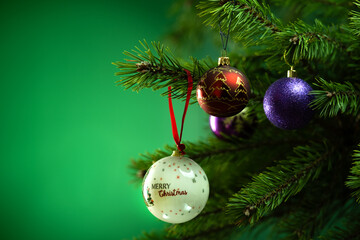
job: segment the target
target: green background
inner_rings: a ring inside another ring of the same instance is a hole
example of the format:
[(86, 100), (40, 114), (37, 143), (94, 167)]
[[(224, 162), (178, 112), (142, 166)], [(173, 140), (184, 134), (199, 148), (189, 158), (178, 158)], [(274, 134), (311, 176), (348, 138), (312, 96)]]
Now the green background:
[[(132, 178), (128, 166), (132, 157), (136, 158), (140, 154), (173, 143), (167, 101), (156, 92), (145, 90), (138, 94), (116, 87), (114, 83), (118, 78), (113, 76), (116, 69), (111, 62), (123, 59), (122, 52), (133, 48), (141, 39), (158, 40), (171, 28), (173, 20), (169, 19), (167, 11), (172, 1), (113, 1), (95, 0), (21, 1), (0, 2), (1, 45), (1, 142), (0, 181), (1, 193), (0, 208), (1, 224), (0, 239), (67, 239), (87, 240), (94, 239), (109, 240), (137, 236), (143, 231), (163, 227), (162, 223), (149, 213), (142, 199), (140, 187), (128, 183)], [(207, 117), (197, 105), (192, 105), (187, 116), (183, 139), (190, 140), (201, 140), (207, 132)], [(176, 103), (175, 112), (179, 121), (184, 103)]]

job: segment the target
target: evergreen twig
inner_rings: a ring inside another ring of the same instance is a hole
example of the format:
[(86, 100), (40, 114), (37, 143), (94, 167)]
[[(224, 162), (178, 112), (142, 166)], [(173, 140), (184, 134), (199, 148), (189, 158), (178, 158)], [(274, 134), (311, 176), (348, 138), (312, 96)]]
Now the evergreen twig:
[(194, 219), (192, 221), (181, 224), (173, 225), (169, 226), (166, 230), (168, 236), (177, 238), (178, 239), (222, 239), (226, 236), (229, 236), (236, 228), (231, 219), (222, 209), (224, 209), (226, 202), (226, 198), (217, 194), (210, 196), (208, 203), (203, 211), (205, 213), (201, 213)]
[[(257, 9), (253, 6), (248, 5), (248, 4), (235, 1), (235, 6), (238, 5), (240, 9), (243, 9), (245, 13), (249, 13), (251, 16), (262, 24), (267, 27), (274, 33), (278, 32), (280, 31), (278, 27), (270, 20), (265, 16), (260, 13), (265, 11), (263, 9), (261, 12), (262, 7), (266, 7), (265, 8), (268, 6), (261, 6), (259, 2), (254, 2), (258, 7)], [(219, 5), (223, 5), (229, 2), (230, 2), (231, 5), (233, 1), (231, 0), (220, 0)]]
[[(282, 31), (277, 33), (274, 40), (277, 44), (271, 44), (272, 48), (264, 50), (271, 56), (268, 61), (270, 61), (274, 58), (278, 58), (284, 54), (291, 64), (295, 64), (303, 60), (311, 61), (316, 59), (317, 60), (326, 61), (332, 63), (347, 50), (348, 46), (351, 44), (349, 39), (344, 37), (350, 34), (349, 32), (342, 30), (337, 26), (329, 27), (324, 25), (321, 21), (316, 19), (314, 25), (310, 25), (300, 20), (290, 23), (284, 27)], [(342, 38), (339, 39), (338, 35), (341, 30), (342, 32)]]
[(326, 230), (323, 234), (316, 239), (320, 240), (360, 240), (360, 220), (359, 216), (360, 212), (360, 206), (356, 205), (355, 207), (353, 201), (348, 201), (343, 208), (341, 213), (337, 219), (335, 224), (330, 228), (326, 229)]
[[(256, 0), (251, 1), (247, 0), (236, 1), (233, 7), (233, 1), (227, 1), (212, 0), (208, 1), (202, 1), (197, 6), (201, 11), (198, 16), (206, 18), (204, 23), (214, 27), (218, 25), (224, 19), (229, 20), (232, 11), (234, 11), (234, 18), (232, 22), (231, 32), (235, 38), (241, 40), (244, 45), (249, 45), (258, 44), (271, 36), (272, 34), (280, 31), (279, 27), (281, 23), (274, 15), (271, 11), (269, 6)], [(254, 41), (255, 38), (258, 41)]]
[[(124, 54), (130, 58), (123, 61), (113, 62), (120, 70), (116, 75), (122, 77), (116, 82), (126, 89), (131, 89), (135, 91), (139, 91), (145, 88), (150, 88), (154, 90), (158, 90), (172, 85), (172, 99), (185, 98), (187, 93), (187, 75), (184, 69), (188, 69), (192, 74), (194, 85), (195, 86), (204, 72), (211, 68), (203, 61), (201, 62), (194, 58), (191, 58), (191, 62), (181, 62), (171, 53), (170, 49), (166, 47), (158, 42), (152, 42), (150, 47), (148, 43), (144, 40), (142, 43), (140, 40), (141, 47), (136, 47), (131, 52), (125, 51)], [(192, 97), (195, 98), (195, 94), (196, 88), (193, 88)], [(161, 94), (165, 96), (169, 93), (165, 91)]]
[(351, 169), (350, 170), (350, 174), (352, 174), (348, 177), (348, 181), (346, 183), (347, 187), (348, 187), (353, 190), (352, 196), (355, 197), (356, 200), (359, 204), (360, 202), (360, 143), (358, 146), (358, 149), (354, 151), (353, 158), (353, 165)]
[(286, 160), (280, 161), (275, 167), (270, 167), (264, 172), (254, 177), (252, 182), (244, 187), (229, 200), (228, 209), (230, 213), (234, 216), (239, 225), (244, 224), (244, 219), (249, 219), (250, 223), (253, 223), (288, 199), (290, 197), (298, 193), (306, 184), (309, 180), (317, 178), (320, 173), (324, 161), (328, 160), (329, 152), (327, 149), (326, 145), (322, 146), (315, 144), (311, 146), (297, 147), (294, 150), (295, 156), (290, 157)]
[(350, 82), (345, 82), (344, 84), (331, 82), (328, 82), (321, 78), (314, 84), (322, 90), (314, 90), (310, 93), (316, 97), (309, 106), (315, 110), (320, 110), (319, 116), (324, 117), (334, 117), (340, 113), (345, 114), (350, 114), (355, 116), (359, 113), (360, 109), (360, 92), (358, 92)]
[[(354, 11), (354, 10), (350, 12), (351, 17), (350, 18), (350, 26), (352, 27), (354, 35), (360, 36), (360, 12), (358, 11)], [(360, 7), (360, 0), (356, 0), (354, 3), (359, 9)]]
[[(274, 131), (278, 130), (274, 128), (269, 129), (266, 125), (263, 129), (259, 129), (254, 134), (251, 139), (239, 137), (240, 138), (228, 138), (232, 141), (222, 141), (215, 138), (209, 138), (207, 142), (201, 141), (194, 143), (185, 141), (186, 151), (188, 157), (195, 160), (198, 163), (206, 163), (211, 159), (219, 159), (226, 158), (230, 161), (239, 161), (244, 155), (244, 151), (249, 153), (252, 151), (256, 151), (267, 148), (275, 149), (280, 146), (284, 147), (286, 146), (291, 147), (300, 144), (302, 144), (307, 141), (299, 137), (293, 132), (289, 132), (281, 136), (281, 140), (274, 137)], [(140, 154), (140, 158), (132, 160), (130, 167), (138, 173), (138, 171), (145, 171), (156, 161), (162, 158), (169, 156), (176, 147), (171, 145), (166, 145), (163, 149), (159, 149), (152, 153), (148, 153)], [(142, 174), (136, 176), (136, 179), (142, 178)], [(265, 128), (267, 132), (265, 133)]]

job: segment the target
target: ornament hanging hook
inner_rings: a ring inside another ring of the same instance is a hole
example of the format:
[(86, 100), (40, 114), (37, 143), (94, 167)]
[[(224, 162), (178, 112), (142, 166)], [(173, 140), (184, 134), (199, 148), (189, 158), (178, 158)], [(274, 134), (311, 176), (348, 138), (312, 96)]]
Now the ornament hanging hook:
[(230, 20), (229, 22), (227, 34), (224, 33), (221, 29), (221, 14), (219, 11), (219, 19), (218, 23), (219, 27), (219, 32), (221, 39), (223, 50), (221, 55), (224, 57), (228, 56), (227, 55), (227, 48), (229, 36), (230, 31), (231, 27), (231, 25), (233, 17), (233, 12), (236, 4), (236, 0), (233, 0), (233, 7), (230, 14)]
[(295, 69), (294, 71), (294, 66), (289, 63), (286, 58), (287, 54), (287, 52), (285, 49), (283, 57), (285, 62), (290, 68), (291, 69), (287, 71), (287, 76), (288, 78), (292, 77), (296, 77), (297, 76), (296, 71)]
[(293, 68), (293, 64), (292, 66), (287, 60), (287, 54), (288, 54), (287, 50), (285, 50), (283, 56), (285, 63), (291, 68)]

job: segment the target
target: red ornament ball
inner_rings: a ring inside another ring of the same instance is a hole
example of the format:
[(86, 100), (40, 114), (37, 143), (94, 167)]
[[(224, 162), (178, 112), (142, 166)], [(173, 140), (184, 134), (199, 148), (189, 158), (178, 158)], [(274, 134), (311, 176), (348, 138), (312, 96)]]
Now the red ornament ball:
[(235, 115), (243, 110), (248, 102), (250, 91), (250, 85), (245, 75), (237, 69), (228, 65), (228, 58), (224, 58), (227, 62), (222, 61), (222, 57), (219, 60), (219, 66), (207, 71), (201, 78), (197, 87), (197, 99), (200, 106), (204, 111), (211, 115), (218, 117), (227, 117)]

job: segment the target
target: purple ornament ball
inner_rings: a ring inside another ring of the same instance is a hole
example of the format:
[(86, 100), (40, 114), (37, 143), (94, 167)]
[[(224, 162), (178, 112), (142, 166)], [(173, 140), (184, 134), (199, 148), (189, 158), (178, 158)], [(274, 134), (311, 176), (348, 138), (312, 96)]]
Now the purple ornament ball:
[(256, 116), (249, 114), (248, 108), (245, 108), (244, 110), (236, 115), (228, 117), (218, 117), (210, 115), (209, 118), (209, 124), (212, 131), (219, 139), (224, 139), (224, 135), (228, 136), (237, 137), (246, 137), (253, 133), (253, 126), (256, 121)]
[(313, 90), (310, 85), (300, 78), (289, 77), (291, 78), (282, 78), (273, 83), (267, 90), (264, 97), (263, 106), (266, 116), (272, 124), (279, 128), (288, 130), (297, 129), (305, 126), (313, 117), (313, 110), (310, 109), (309, 104), (315, 98), (308, 93)]

